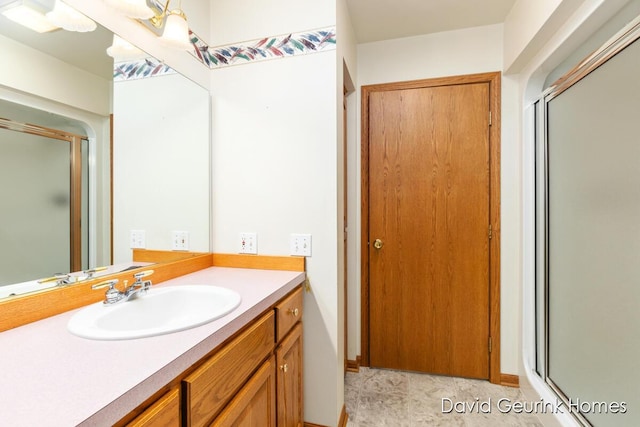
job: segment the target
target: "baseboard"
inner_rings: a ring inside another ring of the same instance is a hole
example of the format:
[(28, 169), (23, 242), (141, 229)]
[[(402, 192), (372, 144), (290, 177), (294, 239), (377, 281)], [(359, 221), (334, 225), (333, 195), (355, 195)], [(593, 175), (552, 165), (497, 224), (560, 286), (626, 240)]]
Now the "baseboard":
[[(500, 373), (500, 384), (504, 386), (519, 388), (519, 375)], [(347, 372), (353, 372), (358, 373), (360, 369), (361, 365), (361, 355), (357, 355), (355, 360), (347, 360), (347, 366), (346, 368)], [(313, 425), (308, 427), (314, 427)]]
[[(348, 419), (348, 416), (346, 412), (346, 405), (343, 405), (338, 423), (337, 427), (346, 427)], [(304, 427), (327, 427), (325, 426), (313, 423), (305, 422), (304, 423)]]
[(345, 427), (347, 426), (348, 416), (346, 410), (346, 405), (343, 405), (340, 416), (338, 424), (338, 427)]
[(500, 381), (501, 385), (506, 386), (512, 387), (519, 388), (519, 375), (507, 374), (502, 373), (500, 377)]
[(358, 373), (360, 367), (361, 357), (359, 354), (357, 357), (356, 355), (356, 360), (347, 360), (347, 366), (346, 368), (347, 372), (353, 372)]

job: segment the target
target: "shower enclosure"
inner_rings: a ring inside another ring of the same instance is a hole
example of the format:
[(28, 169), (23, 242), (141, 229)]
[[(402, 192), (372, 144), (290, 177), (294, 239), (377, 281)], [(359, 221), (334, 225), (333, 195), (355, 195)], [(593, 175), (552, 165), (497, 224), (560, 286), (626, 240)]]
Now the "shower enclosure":
[(0, 119), (0, 198), (2, 207), (0, 211), (0, 285), (22, 282), (50, 276), (54, 274), (81, 270), (86, 267), (87, 260), (86, 251), (88, 240), (87, 226), (83, 227), (82, 218), (87, 218), (88, 160), (87, 137), (44, 127)]

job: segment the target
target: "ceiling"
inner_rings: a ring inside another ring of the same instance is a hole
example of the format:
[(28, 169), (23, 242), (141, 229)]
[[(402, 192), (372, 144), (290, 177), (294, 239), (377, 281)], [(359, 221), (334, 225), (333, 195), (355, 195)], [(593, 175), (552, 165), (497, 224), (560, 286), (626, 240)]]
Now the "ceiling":
[(346, 0), (348, 6), (358, 42), (363, 43), (385, 40), (460, 29), (465, 28), (502, 23), (516, 0)]

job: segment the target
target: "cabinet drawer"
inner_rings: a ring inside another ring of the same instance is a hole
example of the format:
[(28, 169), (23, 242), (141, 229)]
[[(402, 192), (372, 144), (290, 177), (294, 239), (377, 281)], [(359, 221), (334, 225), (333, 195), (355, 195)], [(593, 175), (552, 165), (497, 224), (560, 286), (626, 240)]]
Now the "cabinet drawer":
[(207, 425), (220, 411), (260, 364), (274, 348), (274, 314), (270, 311), (237, 337), (212, 356), (191, 374), (183, 380), (183, 390), (186, 396), (186, 418), (188, 426), (198, 426)]
[(130, 423), (126, 425), (129, 427), (178, 427), (180, 424), (180, 408), (179, 389), (177, 388), (164, 395), (135, 419)]
[(300, 287), (279, 303), (277, 304), (275, 308), (277, 320), (277, 341), (280, 341), (299, 320), (301, 320), (303, 312), (303, 295), (302, 288)]

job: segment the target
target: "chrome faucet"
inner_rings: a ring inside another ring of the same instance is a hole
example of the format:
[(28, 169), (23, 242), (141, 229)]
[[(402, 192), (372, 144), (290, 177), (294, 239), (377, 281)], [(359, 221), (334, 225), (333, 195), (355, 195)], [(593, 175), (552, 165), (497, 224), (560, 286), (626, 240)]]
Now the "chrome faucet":
[(128, 301), (140, 295), (144, 295), (152, 285), (151, 280), (142, 281), (142, 278), (149, 276), (155, 272), (152, 270), (147, 270), (134, 274), (135, 281), (131, 286), (127, 286), (128, 281), (124, 281), (124, 291), (119, 291), (115, 286), (119, 281), (118, 279), (114, 279), (101, 282), (92, 286), (92, 289), (100, 289), (108, 287), (103, 304), (106, 305), (112, 305), (124, 301)]
[(62, 286), (67, 285), (73, 282), (74, 281), (71, 275), (69, 274), (56, 273), (54, 276), (38, 280), (38, 283), (41, 284), (47, 283), (55, 281), (56, 282), (56, 286)]
[(103, 271), (107, 269), (106, 265), (102, 267), (97, 267), (90, 269), (82, 271), (84, 272), (82, 273), (86, 275), (84, 278), (81, 279), (84, 280), (93, 278), (95, 273)]
[(97, 267), (91, 269), (85, 270), (82, 272), (84, 276), (77, 275), (73, 275), (70, 273), (62, 274), (64, 273), (56, 273), (51, 277), (45, 278), (38, 280), (38, 283), (42, 284), (56, 281), (56, 286), (63, 286), (71, 284), (76, 283), (93, 278), (95, 273), (106, 270), (108, 267)]

